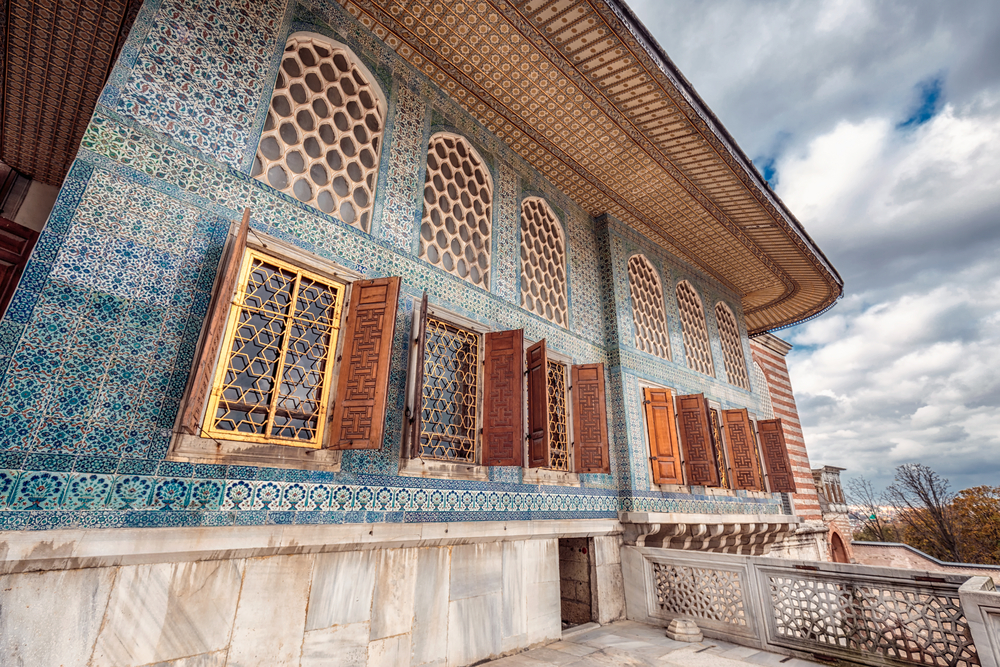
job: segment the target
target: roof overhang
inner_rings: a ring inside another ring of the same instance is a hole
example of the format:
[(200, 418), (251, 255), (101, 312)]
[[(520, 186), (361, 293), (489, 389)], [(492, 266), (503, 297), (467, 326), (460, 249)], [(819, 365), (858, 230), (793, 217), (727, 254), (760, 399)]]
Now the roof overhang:
[(341, 0), (347, 10), (414, 67), (428, 76), (473, 116), (593, 215), (607, 212), (740, 294), (749, 333), (755, 334), (788, 325), (816, 315), (831, 306), (843, 291), (840, 276), (644, 27), (620, 0), (556, 0), (448, 2), (416, 0), (406, 3), (382, 3), (377, 0)]

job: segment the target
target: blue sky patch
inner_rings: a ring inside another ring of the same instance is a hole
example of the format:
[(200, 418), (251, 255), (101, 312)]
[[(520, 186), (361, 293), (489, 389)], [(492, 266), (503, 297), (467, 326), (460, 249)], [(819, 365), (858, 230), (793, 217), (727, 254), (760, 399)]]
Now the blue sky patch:
[(907, 119), (897, 125), (897, 129), (915, 128), (929, 121), (939, 111), (943, 96), (943, 87), (944, 79), (943, 75), (938, 75), (930, 79), (920, 82), (915, 87), (918, 95), (917, 104)]

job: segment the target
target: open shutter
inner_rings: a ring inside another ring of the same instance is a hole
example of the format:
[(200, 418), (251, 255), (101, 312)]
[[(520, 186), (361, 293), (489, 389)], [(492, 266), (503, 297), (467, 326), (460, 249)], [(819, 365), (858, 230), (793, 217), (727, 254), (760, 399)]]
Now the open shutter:
[(411, 458), (419, 458), (421, 453), (420, 440), (422, 410), (424, 363), (426, 339), (427, 307), (428, 303), (425, 291), (418, 308), (414, 313), (411, 341), (413, 351), (410, 376), (413, 383), (407, 400), (406, 417), (408, 421), (404, 429), (404, 453)]
[(483, 466), (521, 466), (523, 461), (523, 410), (524, 396), (523, 329), (485, 334), (484, 377), (485, 382), (482, 438), (483, 444)]
[(528, 426), (529, 436), (529, 467), (544, 467), (549, 465), (550, 454), (549, 448), (548, 413), (547, 368), (546, 341), (544, 339), (530, 347), (527, 351)]
[(687, 481), (689, 485), (720, 486), (717, 466), (713, 453), (709, 430), (708, 406), (703, 394), (681, 396), (677, 397), (677, 408)]
[(764, 463), (769, 479), (771, 492), (796, 493), (796, 488), (783, 431), (781, 419), (757, 421), (763, 453)]
[(746, 490), (764, 490), (756, 458), (756, 445), (753, 432), (746, 409), (723, 410), (723, 423), (727, 433), (726, 443), (728, 458), (732, 471), (732, 488)]
[(335, 407), (331, 420), (330, 447), (334, 449), (381, 449), (384, 425), (387, 389), (400, 283), (399, 276), (381, 279), (357, 281), (352, 284), (351, 303), (345, 330)]
[(644, 404), (649, 442), (654, 484), (682, 484), (680, 461), (677, 448), (674, 409), (670, 390), (658, 388), (644, 388)]
[(201, 337), (201, 343), (195, 355), (189, 381), (177, 423), (177, 431), (195, 436), (200, 433), (203, 414), (214, 376), (213, 370), (216, 362), (237, 287), (237, 282), (246, 246), (250, 215), (250, 208), (245, 208), (241, 223), (231, 227), (229, 239), (219, 264), (213, 292)]
[(576, 473), (610, 473), (605, 390), (604, 369), (603, 364), (573, 365), (571, 371), (574, 449)]
[(14, 293), (25, 268), (32, 250), (39, 236), (38, 232), (7, 219), (0, 217), (0, 316), (2, 316)]

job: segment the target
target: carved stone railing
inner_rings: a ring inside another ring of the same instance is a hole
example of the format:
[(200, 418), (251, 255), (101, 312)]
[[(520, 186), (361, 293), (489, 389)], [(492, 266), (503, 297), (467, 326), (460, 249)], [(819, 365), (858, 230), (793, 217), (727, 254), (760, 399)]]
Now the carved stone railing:
[(982, 667), (1000, 667), (1000, 592), (997, 592), (993, 581), (990, 577), (980, 576), (972, 576), (959, 590), (962, 606), (969, 624), (979, 655)]
[(706, 636), (787, 654), (872, 665), (931, 665), (949, 667), (999, 666), (990, 661), (981, 661), (958, 591), (968, 576), (724, 554), (698, 553), (657, 548), (625, 546), (622, 557), (628, 619), (663, 625), (678, 617), (694, 620)]

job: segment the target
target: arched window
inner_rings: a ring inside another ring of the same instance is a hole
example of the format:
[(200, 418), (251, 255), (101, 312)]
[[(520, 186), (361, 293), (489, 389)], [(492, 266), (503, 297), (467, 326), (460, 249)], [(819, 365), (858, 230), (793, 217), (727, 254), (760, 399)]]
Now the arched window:
[(485, 289), (489, 289), (491, 235), (492, 179), (481, 157), (463, 137), (449, 133), (438, 133), (431, 137), (428, 149), (420, 248), (420, 256), (430, 263)]
[(521, 211), (521, 306), (561, 326), (567, 324), (566, 272), (566, 256), (563, 230), (553, 211), (544, 199), (530, 196), (523, 201)]
[(700, 297), (689, 282), (683, 280), (677, 284), (676, 292), (682, 327), (686, 358), (688, 367), (699, 372), (709, 375), (714, 377), (714, 370), (704, 311)]
[(628, 276), (635, 333), (635, 344), (638, 349), (665, 359), (671, 358), (662, 286), (658, 273), (646, 256), (639, 254), (631, 257), (628, 261)]
[(755, 361), (753, 364), (753, 370), (755, 381), (762, 398), (762, 411), (763, 419), (774, 419), (774, 414), (772, 401), (766, 376), (759, 364)]
[(735, 317), (726, 303), (718, 302), (715, 309), (716, 318), (723, 352), (725, 369), (729, 383), (749, 391), (750, 387), (738, 328)]
[(347, 47), (310, 33), (297, 33), (288, 40), (252, 172), (253, 176), (277, 189), (365, 231), (369, 229), (375, 191), (386, 104), (383, 93), (374, 83), (372, 76)]

